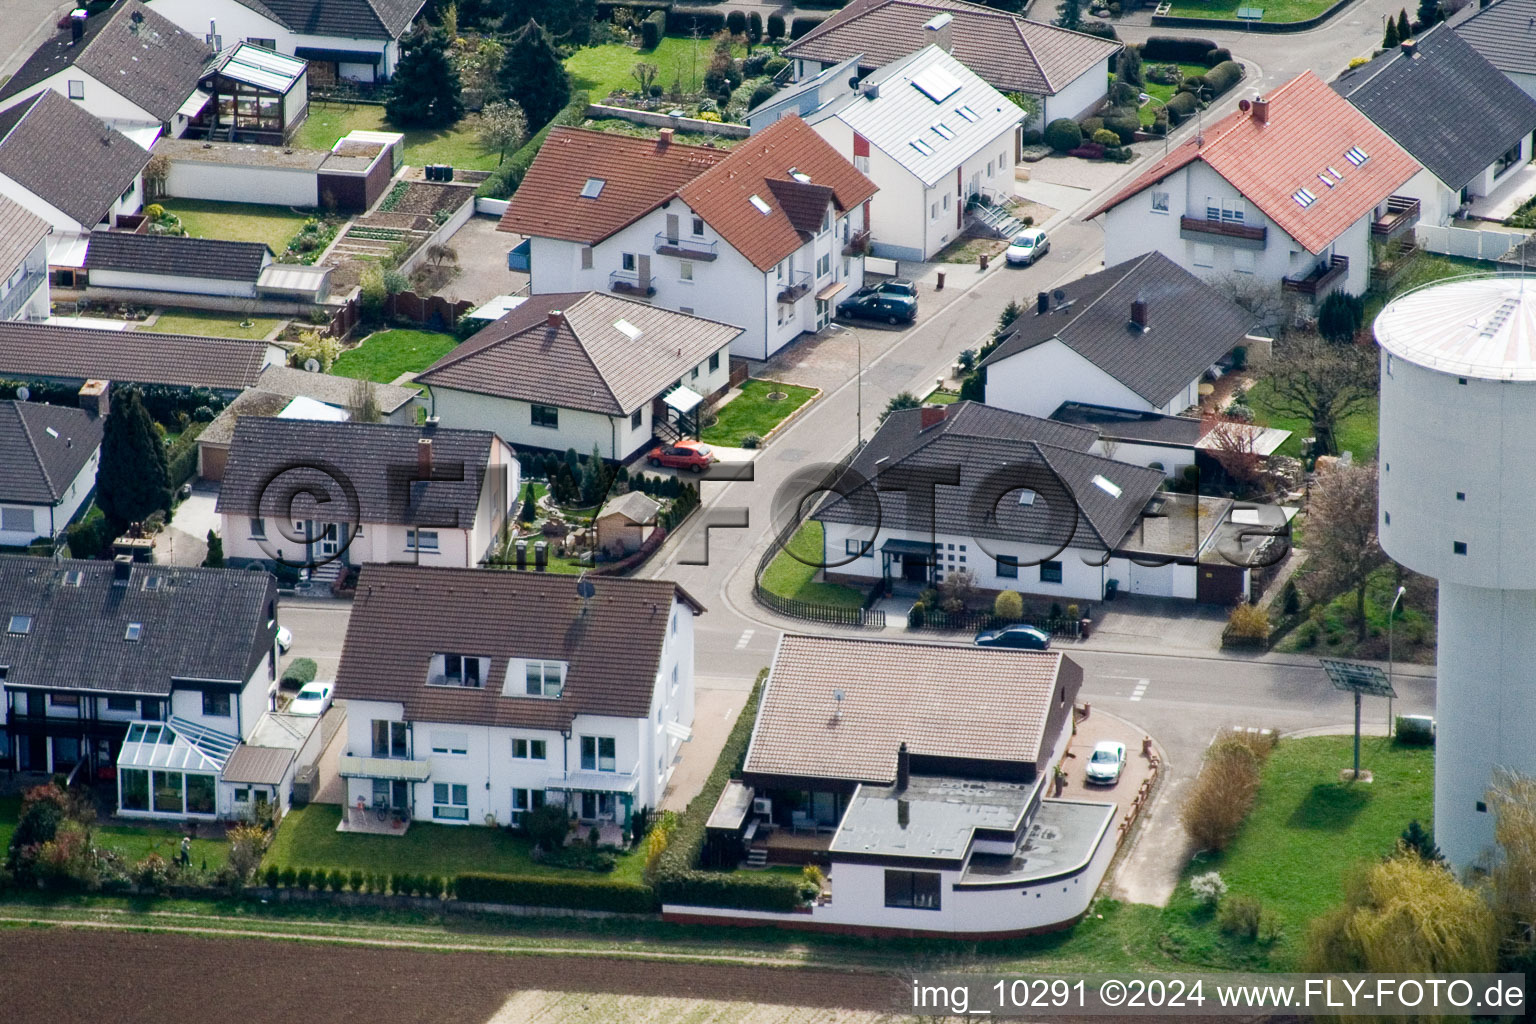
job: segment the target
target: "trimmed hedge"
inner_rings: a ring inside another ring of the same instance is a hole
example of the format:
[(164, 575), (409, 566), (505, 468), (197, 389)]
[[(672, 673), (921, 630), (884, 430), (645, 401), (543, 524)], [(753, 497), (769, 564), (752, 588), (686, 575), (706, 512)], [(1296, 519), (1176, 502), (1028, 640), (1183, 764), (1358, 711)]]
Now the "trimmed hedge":
[(1171, 98), (1165, 106), (1171, 124), (1176, 126), (1194, 115), (1199, 106), (1199, 101), (1192, 93), (1180, 92)]
[(1204, 76), (1214, 95), (1220, 95), (1238, 84), (1243, 79), (1243, 68), (1234, 61), (1228, 60), (1213, 66)]
[(696, 25), (701, 38), (705, 40), (726, 28), (726, 16), (721, 12), (709, 10), (701, 11), (673, 9), (666, 13), (666, 28), (668, 34), (680, 36), (690, 36)]
[(679, 877), (664, 880), (656, 887), (664, 902), (678, 904), (779, 912), (790, 912), (803, 905), (802, 888), (805, 883), (796, 877), (773, 873), (720, 873), (704, 871), (690, 871)]
[(657, 10), (648, 15), (641, 24), (642, 49), (654, 50), (659, 44), (665, 33), (667, 12), (663, 10)]
[(790, 40), (798, 40), (821, 25), (825, 18), (798, 16), (792, 19), (790, 26)]
[(315, 679), (317, 672), (317, 665), (313, 659), (300, 657), (294, 660), (282, 674), (280, 684), (290, 684), (300, 688)]
[(1216, 41), (1208, 39), (1179, 37), (1152, 36), (1141, 46), (1141, 55), (1144, 61), (1172, 63), (1206, 63), (1208, 54), (1217, 48)]
[(650, 887), (642, 884), (606, 878), (580, 879), (562, 879), (543, 876), (525, 876), (484, 873), (469, 873), (456, 876), (455, 890), (459, 900), (530, 906), (559, 907), (625, 913), (649, 914), (657, 910), (656, 892)]
[(589, 94), (583, 90), (572, 94), (572, 101), (491, 174), (476, 192), (477, 196), (492, 198), (508, 198), (517, 189), (527, 172), (549, 132), (557, 125), (572, 126), (580, 125), (585, 119), (586, 108), (589, 104)]
[(1208, 52), (1204, 61), (1207, 67), (1214, 67), (1219, 64), (1233, 60), (1232, 52), (1228, 49), (1219, 47), (1211, 50)]
[(1140, 119), (1115, 116), (1104, 120), (1104, 130), (1116, 137), (1113, 141), (1108, 141), (1098, 138), (1098, 133), (1094, 134), (1093, 141), (1103, 143), (1107, 145), (1129, 145), (1134, 142), (1136, 133), (1140, 130)]

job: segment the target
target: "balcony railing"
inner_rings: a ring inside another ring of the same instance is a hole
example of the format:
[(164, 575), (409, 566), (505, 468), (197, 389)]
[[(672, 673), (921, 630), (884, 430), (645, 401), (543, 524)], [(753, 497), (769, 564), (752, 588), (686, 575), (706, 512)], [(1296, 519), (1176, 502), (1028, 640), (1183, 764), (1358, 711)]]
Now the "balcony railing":
[(871, 234), (868, 228), (851, 236), (842, 249), (842, 254), (846, 256), (866, 253)]
[(1394, 195), (1389, 197), (1387, 204), (1387, 212), (1382, 216), (1373, 220), (1371, 227), (1372, 236), (1378, 240), (1392, 238), (1417, 224), (1420, 218), (1420, 201), (1414, 198)]
[(777, 301), (781, 303), (794, 303), (804, 296), (811, 290), (813, 282), (810, 273), (803, 271), (792, 271), (787, 280), (787, 285), (777, 294)]
[(672, 237), (663, 232), (655, 234), (654, 251), (658, 254), (699, 261), (714, 261), (718, 255), (716, 242), (698, 238)]
[(1180, 218), (1181, 237), (1197, 236), (1197, 240), (1211, 241), (1218, 239), (1227, 244), (1250, 248), (1263, 248), (1267, 239), (1267, 227), (1249, 225), (1237, 222), (1198, 218), (1185, 215)]
[(1325, 297), (1335, 284), (1341, 281), (1348, 274), (1349, 261), (1347, 257), (1334, 255), (1328, 263), (1319, 263), (1303, 278), (1286, 278), (1282, 280), (1282, 289), (1312, 296), (1318, 299)]
[(566, 791), (589, 791), (623, 793), (633, 792), (639, 781), (640, 765), (638, 761), (627, 770), (621, 771), (604, 768), (586, 768), (572, 767), (568, 772), (552, 771), (545, 781), (545, 788)]
[(635, 296), (648, 297), (655, 294), (654, 277), (648, 275), (642, 276), (632, 271), (613, 271), (609, 277), (609, 286), (611, 291), (616, 293)]
[(0, 299), (0, 321), (12, 320), (16, 315), (36, 293), (38, 289), (46, 280), (46, 271), (29, 268), (16, 286), (5, 293)]

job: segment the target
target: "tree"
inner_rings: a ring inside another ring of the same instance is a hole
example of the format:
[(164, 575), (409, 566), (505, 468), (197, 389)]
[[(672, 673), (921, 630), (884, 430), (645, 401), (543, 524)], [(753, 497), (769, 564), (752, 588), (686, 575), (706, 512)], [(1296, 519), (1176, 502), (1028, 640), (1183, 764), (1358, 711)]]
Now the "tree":
[[(1440, 0), (1421, 0), (1418, 5), (1416, 27), (1421, 32), (1431, 28), (1443, 18)], [(1410, 38), (1405, 35), (1404, 39)]]
[(570, 821), (565, 806), (558, 804), (548, 803), (524, 814), (522, 819), (524, 831), (537, 847), (547, 853), (562, 847), (570, 829)]
[(1396, 20), (1390, 17), (1386, 19), (1384, 34), (1381, 46), (1383, 50), (1389, 50), (1394, 49), (1399, 45), (1400, 41)]
[(1268, 479), (1268, 466), (1266, 457), (1257, 451), (1257, 442), (1260, 432), (1251, 424), (1228, 415), (1209, 413), (1203, 417), (1201, 445), (1233, 481), (1245, 487), (1257, 487)]
[(631, 76), (636, 79), (639, 86), (639, 95), (648, 96), (652, 87), (655, 83), (660, 70), (657, 64), (642, 61), (635, 64), (631, 71)]
[(169, 508), (172, 495), (164, 446), (137, 388), (114, 389), (112, 406), (105, 422), (97, 480), (97, 502), (117, 533), (130, 523), (142, 521), (152, 514)]
[(1011, 298), (1000, 314), (996, 327), (993, 332), (994, 339), (1001, 337), (1023, 313), (1024, 307), (1016, 300)]
[(534, 21), (543, 26), (551, 38), (569, 46), (580, 47), (588, 45), (591, 40), (591, 26), (596, 13), (596, 0), (498, 0), (504, 11), (501, 28), (503, 32), (511, 32), (530, 21)]
[(1386, 561), (1377, 537), (1377, 470), (1374, 462), (1348, 466), (1336, 466), (1320, 474), (1312, 490), (1308, 507), (1307, 537), (1311, 569), (1306, 584), (1314, 590), (1314, 600), (1353, 589), (1356, 599), (1357, 640), (1364, 641), (1367, 631), (1365, 608), (1366, 591), (1371, 573)]
[(1357, 345), (1336, 345), (1314, 334), (1292, 336), (1276, 346), (1276, 354), (1269, 371), (1272, 405), (1283, 414), (1303, 418), (1311, 424), (1318, 453), (1337, 454), (1335, 430), (1340, 420), (1373, 404), (1377, 397), (1379, 370), (1375, 350)]
[(754, 10), (748, 15), (747, 24), (747, 35), (749, 44), (755, 46), (762, 40), (764, 26), (761, 14)]
[(900, 410), (917, 408), (921, 407), (921, 402), (911, 391), (902, 391), (890, 399), (880, 417), (881, 423), (892, 413)]
[(357, 379), (352, 386), (348, 404), (349, 415), (353, 422), (376, 423), (382, 421), (382, 414), (378, 406), (375, 389), (372, 383), (363, 379)]
[(244, 886), (254, 874), (265, 851), (267, 843), (267, 832), (257, 824), (242, 823), (228, 830), (226, 837), (229, 842), (227, 861), (236, 888)]
[(722, 31), (713, 38), (711, 53), (704, 77), (704, 87), (706, 91), (720, 98), (722, 104), (728, 98), (730, 93), (742, 80), (732, 52), (732, 38), (729, 32)]
[(1328, 340), (1340, 345), (1354, 342), (1364, 323), (1364, 298), (1337, 291), (1327, 295), (1318, 308), (1317, 325), (1318, 333)]
[(1006, 590), (998, 593), (994, 601), (993, 614), (1001, 619), (1010, 620), (1022, 619), (1023, 614), (1023, 607), (1022, 596), (1016, 591)]
[(1139, 89), (1144, 84), (1143, 68), (1139, 47), (1132, 45), (1126, 45), (1120, 54), (1116, 71), (1116, 80)]
[(1407, 14), (1405, 9), (1400, 9), (1397, 24), (1399, 39), (1404, 40), (1411, 38), (1412, 33)]
[(395, 72), (385, 104), (385, 115), (395, 126), (442, 128), (456, 123), (464, 114), (461, 79), (448, 54), (449, 39), (441, 29), (427, 29), (419, 32), (409, 40)]
[(521, 505), (518, 517), (519, 521), (526, 524), (534, 521), (537, 516), (537, 505), (533, 481), (528, 481), (525, 485), (523, 492)]
[(544, 29), (537, 22), (529, 21), (506, 49), (497, 79), (502, 95), (516, 99), (525, 111), (529, 129), (536, 131), (548, 123), (570, 100), (570, 80), (558, 54)]
[(459, 73), (466, 104), (472, 108), (479, 107), (485, 97), (495, 89), (497, 72), (504, 57), (504, 47), (497, 40), (484, 36), (456, 38), (453, 43), (450, 58)]
[(210, 529), (207, 533), (207, 553), (202, 565), (209, 568), (221, 568), (225, 567), (225, 562), (222, 544), (222, 540), (214, 530)]
[(515, 101), (499, 100), (488, 104), (481, 110), (476, 122), (477, 140), (486, 148), (498, 151), (498, 166), (503, 162), (506, 149), (520, 147), (528, 134), (527, 118), (522, 108)]
[(169, 157), (162, 153), (153, 155), (145, 166), (143, 173), (145, 199), (157, 198), (165, 194), (165, 184), (168, 177), (170, 166)]
[(1065, 29), (1078, 30), (1082, 23), (1082, 0), (1064, 0), (1057, 8), (1058, 12), (1057, 25)]
[(785, 36), (786, 28), (785, 20), (782, 15), (776, 13), (770, 14), (767, 20), (767, 36), (770, 41), (777, 41)]
[(1198, 775), (1186, 798), (1181, 817), (1186, 830), (1199, 849), (1221, 851), (1231, 842), (1252, 806), (1259, 786), (1259, 759), (1252, 749), (1241, 741), (1228, 739), (1215, 744), (1208, 749)]
[(1400, 837), (1399, 846), (1401, 850), (1415, 855), (1424, 860), (1443, 862), (1443, 857), (1434, 841), (1432, 831), (1426, 828), (1416, 819), (1411, 821)]
[(1278, 287), (1260, 280), (1257, 275), (1233, 273), (1214, 278), (1209, 283), (1226, 297), (1250, 315), (1256, 324), (1266, 328), (1273, 329), (1284, 321), (1287, 311), (1283, 294)]

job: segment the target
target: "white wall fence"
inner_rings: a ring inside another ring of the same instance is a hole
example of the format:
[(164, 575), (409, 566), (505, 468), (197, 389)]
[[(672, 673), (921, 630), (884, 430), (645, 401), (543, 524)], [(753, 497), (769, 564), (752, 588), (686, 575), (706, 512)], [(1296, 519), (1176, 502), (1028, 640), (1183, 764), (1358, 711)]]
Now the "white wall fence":
[(1425, 225), (1421, 223), (1415, 227), (1415, 238), (1419, 247), (1430, 252), (1460, 257), (1492, 261), (1500, 259), (1528, 238), (1526, 234), (1508, 231)]
[(509, 205), (509, 200), (484, 197), (476, 197), (474, 204), (474, 212), (478, 215), (487, 215), (499, 218), (504, 215)]
[(426, 259), (428, 250), (434, 245), (447, 243), (452, 236), (469, 221), (476, 211), (477, 201), (468, 201), (455, 210), (450, 217), (439, 226), (397, 269), (408, 277)]
[(589, 104), (585, 116), (593, 118), (617, 118), (639, 124), (662, 128), (671, 128), (680, 131), (709, 134), (732, 138), (747, 138), (751, 130), (748, 125), (723, 122), (716, 122), (693, 118), (598, 104)]

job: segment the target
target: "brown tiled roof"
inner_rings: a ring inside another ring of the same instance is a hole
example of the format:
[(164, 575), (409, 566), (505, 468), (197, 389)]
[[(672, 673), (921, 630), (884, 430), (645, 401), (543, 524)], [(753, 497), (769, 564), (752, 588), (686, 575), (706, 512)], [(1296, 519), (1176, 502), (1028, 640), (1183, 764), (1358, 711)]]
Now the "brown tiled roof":
[[(402, 702), (406, 720), (550, 729), (566, 729), (577, 714), (647, 717), (675, 598), (699, 614), (705, 609), (674, 582), (602, 576), (592, 581), (596, 593), (585, 610), (573, 576), (485, 569), (455, 569), (371, 563), (362, 570), (337, 676), (337, 699)], [(559, 699), (502, 696), (508, 660), (520, 658), (566, 661), (570, 667)], [(483, 690), (426, 685), (431, 656), (442, 653), (474, 655), (491, 659)]]
[[(789, 174), (792, 169), (809, 179), (810, 185), (826, 187), (837, 210), (848, 211), (872, 197), (879, 188), (797, 116), (789, 115), (735, 147), (725, 159), (681, 188), (679, 194), (687, 205), (760, 270), (767, 271), (805, 244), (795, 220), (804, 221), (807, 201), (815, 193), (795, 188), (790, 204), (795, 212), (793, 217), (779, 194), (785, 184), (800, 183)], [(770, 208), (765, 215), (749, 200), (755, 195)], [(779, 192), (769, 182), (779, 182)]]
[(0, 172), (85, 227), (93, 227), (105, 217), (120, 195), (130, 187), (150, 160), (150, 153), (50, 88), (0, 114)]
[[(627, 415), (661, 394), (714, 353), (726, 347), (742, 330), (737, 327), (598, 292), (541, 294), (533, 297), (472, 337), (415, 378), (418, 383), (524, 401), (534, 401), (609, 415)], [(634, 340), (614, 326), (622, 320), (641, 331), (640, 337)], [(559, 328), (548, 327), (548, 315), (558, 309), (564, 315)]]
[(0, 196), (0, 277), (7, 278), (20, 265), (36, 246), (51, 230), (50, 224), (8, 197)]
[(853, 639), (787, 634), (782, 636), (762, 698), (745, 763), (745, 772), (889, 784), (895, 780), (898, 745), (905, 741), (912, 755), (1035, 764), (1054, 738), (1045, 735), (1052, 704), (1061, 683), (1075, 689), (1082, 671), (1063, 654), (968, 647), (950, 644)]
[[(657, 140), (558, 126), (550, 132), (504, 213), (499, 230), (595, 245), (677, 194), (681, 187), (728, 156), (725, 150), (671, 143), (664, 146)], [(593, 199), (581, 195), (589, 178), (603, 181), (602, 191)]]
[(266, 343), (192, 336), (91, 329), (41, 323), (0, 321), (0, 375), (75, 380), (98, 379), (113, 381), (237, 390), (254, 384), (261, 370), (267, 349)]
[(1054, 95), (1121, 48), (1117, 42), (1032, 21), (1005, 12), (958, 0), (854, 0), (814, 30), (785, 48), (784, 56), (835, 63), (863, 53), (862, 67), (880, 68), (929, 44), (922, 27), (935, 16), (946, 11), (952, 14), (953, 56), (999, 91), (1021, 91), (1038, 95)]
[(793, 180), (769, 179), (767, 185), (784, 210), (794, 228), (804, 236), (810, 236), (820, 229), (828, 203), (835, 202), (835, 194), (829, 186), (804, 183)]

